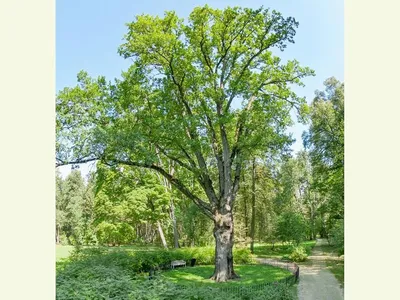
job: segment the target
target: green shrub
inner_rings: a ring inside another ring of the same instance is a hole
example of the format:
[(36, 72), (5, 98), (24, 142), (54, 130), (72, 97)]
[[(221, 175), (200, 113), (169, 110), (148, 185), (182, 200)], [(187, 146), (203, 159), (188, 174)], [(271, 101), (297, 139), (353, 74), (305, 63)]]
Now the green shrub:
[(289, 256), (289, 259), (296, 262), (302, 262), (306, 260), (308, 255), (307, 256), (306, 250), (301, 246), (297, 246), (299, 247), (295, 247)]
[(135, 237), (135, 232), (131, 225), (124, 223), (110, 224), (112, 223), (102, 222), (97, 226), (96, 231), (96, 238), (99, 243), (104, 245), (109, 244), (116, 245), (127, 244), (133, 241)]
[[(197, 265), (207, 265), (214, 264), (214, 248), (211, 247), (185, 248), (170, 250), (144, 251), (137, 251), (122, 249), (117, 249), (109, 250), (103, 247), (94, 247), (92, 248), (88, 248), (74, 249), (70, 256), (70, 261), (94, 261), (98, 264), (107, 265), (118, 265), (138, 273), (160, 266), (161, 268), (169, 265), (172, 260), (184, 260), (189, 264), (191, 259), (195, 257)], [(248, 248), (233, 248), (234, 262), (236, 264), (248, 264), (254, 262), (254, 257)]]
[(162, 279), (156, 278), (158, 279), (139, 282), (141, 281), (135, 281), (133, 290), (130, 294), (130, 299), (145, 300), (169, 300), (176, 299), (189, 300), (193, 299), (202, 300), (207, 300), (211, 299), (216, 300), (223, 300), (227, 299), (234, 300), (294, 300), (294, 294), (286, 284), (276, 284), (268, 285), (261, 289), (256, 291), (250, 287), (248, 288), (244, 287), (228, 289), (217, 287), (191, 287), (183, 288)]
[(246, 248), (234, 248), (233, 252), (234, 254), (234, 263), (237, 264), (248, 264), (255, 263), (254, 255), (252, 255), (250, 249)]
[(75, 269), (73, 274), (67, 273), (58, 274), (56, 280), (56, 299), (70, 300), (103, 299), (126, 299), (126, 295), (132, 291), (132, 281), (131, 277), (118, 267), (113, 268), (100, 266), (92, 266), (92, 268), (88, 268), (78, 273)]
[(57, 283), (56, 298), (60, 300), (107, 299), (164, 300), (173, 300), (178, 299), (187, 300), (191, 299), (204, 300), (212, 299), (217, 300), (229, 299), (236, 300), (242, 299), (243, 300), (290, 300), (294, 299), (289, 286), (282, 284), (275, 284), (269, 285), (257, 291), (251, 288), (227, 289), (222, 289), (218, 287), (193, 287), (183, 288), (163, 279), (157, 278), (150, 280), (145, 280), (137, 278), (133, 280), (119, 268), (109, 268), (100, 267), (95, 268), (86, 275), (80, 274), (81, 276), (76, 278), (72, 277), (57, 276)]
[(344, 220), (337, 220), (334, 224), (333, 228), (331, 229), (330, 233), (332, 237), (332, 244), (338, 248), (338, 254), (339, 256), (343, 254), (344, 254)]
[(298, 245), (305, 239), (308, 228), (304, 218), (301, 214), (292, 212), (284, 212), (278, 219), (277, 232), (281, 240), (285, 242), (290, 242), (294, 244)]
[(60, 237), (60, 244), (63, 245), (68, 245), (70, 244), (68, 239), (66, 235), (65, 234), (61, 234)]

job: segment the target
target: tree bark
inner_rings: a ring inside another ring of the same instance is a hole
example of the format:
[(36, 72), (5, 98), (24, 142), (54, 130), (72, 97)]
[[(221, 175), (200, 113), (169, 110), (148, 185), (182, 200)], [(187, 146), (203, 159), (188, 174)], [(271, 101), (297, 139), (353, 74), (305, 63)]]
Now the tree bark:
[[(245, 237), (247, 238), (249, 234), (248, 233), (248, 219), (247, 202), (247, 192), (246, 183), (243, 188), (243, 201), (244, 207), (243, 205), (244, 210), (244, 214), (245, 232)], [(245, 173), (243, 170), (243, 181), (245, 184)]]
[(245, 196), (243, 200), (244, 200), (244, 214), (245, 230), (245, 237), (248, 237), (249, 233), (248, 232), (248, 218), (247, 205), (247, 201), (246, 194), (244, 194)]
[(57, 227), (56, 240), (56, 244), (59, 244), (60, 242), (59, 228), (58, 224)]
[[(172, 221), (174, 238), (174, 246), (175, 248), (179, 248), (179, 237), (177, 228), (177, 224), (175, 214), (175, 208), (172, 197), (170, 200), (170, 216)], [(170, 182), (164, 177), (161, 178), (159, 173), (157, 173), (157, 175), (162, 182), (167, 193), (170, 192), (172, 195), (172, 187)], [(175, 170), (172, 162), (171, 161), (169, 165), (170, 173), (173, 177)], [(162, 165), (162, 161), (158, 151), (157, 149), (157, 152), (160, 164)]]
[(161, 225), (159, 221), (157, 221), (157, 225), (161, 240), (164, 248), (168, 248), (166, 240), (162, 229)]
[(256, 170), (255, 169), (255, 158), (253, 158), (252, 167), (252, 198), (251, 196), (252, 202), (252, 211), (251, 228), (250, 232), (251, 242), (250, 247), (251, 253), (254, 253), (254, 246), (255, 226), (255, 204), (256, 206), (255, 199), (255, 174)]
[(311, 207), (310, 219), (311, 223), (311, 240), (314, 240), (315, 238), (315, 230), (314, 211), (313, 204)]
[(238, 278), (239, 276), (235, 274), (233, 264), (233, 244), (234, 230), (233, 215), (231, 211), (229, 211), (222, 214), (218, 212), (215, 213), (214, 228), (213, 233), (216, 241), (215, 248), (215, 265), (214, 274), (209, 278), (219, 282), (224, 282), (228, 280)]
[(174, 248), (179, 248), (179, 237), (177, 227), (177, 225), (175, 213), (175, 207), (172, 199), (171, 198), (170, 205), (170, 213), (172, 221), (173, 228), (174, 242)]

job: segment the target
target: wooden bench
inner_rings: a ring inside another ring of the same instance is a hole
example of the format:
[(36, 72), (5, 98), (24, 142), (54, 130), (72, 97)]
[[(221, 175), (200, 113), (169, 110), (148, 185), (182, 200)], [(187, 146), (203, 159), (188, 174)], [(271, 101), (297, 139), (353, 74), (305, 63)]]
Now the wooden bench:
[(172, 261), (171, 264), (171, 268), (173, 269), (178, 266), (185, 266), (186, 268), (186, 262), (183, 260), (175, 260), (177, 261)]

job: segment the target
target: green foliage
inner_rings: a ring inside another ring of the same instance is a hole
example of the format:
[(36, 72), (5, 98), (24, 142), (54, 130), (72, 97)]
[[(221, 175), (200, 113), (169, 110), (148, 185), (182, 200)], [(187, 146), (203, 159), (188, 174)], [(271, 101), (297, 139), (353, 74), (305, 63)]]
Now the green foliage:
[(110, 224), (105, 222), (101, 222), (97, 227), (97, 237), (98, 241), (102, 244), (109, 244), (107, 243), (117, 244), (118, 236), (118, 232), (116, 227), (114, 224)]
[(332, 236), (332, 243), (338, 250), (338, 255), (340, 255), (344, 254), (344, 220), (336, 220), (336, 221), (333, 227), (330, 231), (330, 235)]
[(301, 246), (296, 246), (298, 247), (294, 247), (293, 250), (289, 256), (289, 259), (296, 262), (302, 262), (306, 260), (308, 255), (307, 254), (305, 249)]
[(278, 227), (277, 231), (282, 241), (286, 241), (291, 242), (297, 245), (304, 240), (306, 236), (307, 226), (305, 222), (304, 218), (301, 214), (290, 212), (284, 212), (279, 218), (278, 223)]
[[(239, 185), (235, 177), (235, 169), (239, 176), (242, 163), (254, 150), (274, 149), (279, 152), (293, 142), (284, 129), (292, 124), (290, 108), (303, 106), (307, 102), (292, 91), (292, 85), (303, 86), (302, 79), (314, 75), (314, 71), (295, 60), (283, 61), (272, 53), (275, 48), (283, 50), (293, 42), (298, 24), (293, 17), (284, 17), (277, 11), (263, 8), (257, 9), (234, 7), (221, 10), (206, 6), (195, 8), (185, 22), (173, 12), (166, 12), (163, 17), (146, 15), (140, 15), (127, 25), (127, 33), (118, 51), (121, 56), (132, 59), (133, 63), (122, 75), (122, 79), (107, 83), (104, 77), (90, 78), (86, 72), (78, 73), (78, 86), (62, 90), (57, 96), (57, 163), (62, 164), (85, 160), (99, 160), (110, 166), (132, 166), (150, 169), (167, 178), (171, 184), (197, 205), (211, 219), (215, 207), (224, 207), (228, 191), (237, 191)], [(174, 175), (161, 162), (174, 161)], [(222, 188), (222, 180), (231, 187)]]
[[(289, 258), (289, 256), (293, 250), (293, 245), (280, 243), (271, 244), (267, 243), (263, 243), (261, 244), (255, 244), (254, 250), (256, 256), (266, 258), (273, 258), (278, 259), (285, 258)], [(307, 241), (301, 242), (299, 246), (305, 249), (307, 256), (311, 255), (312, 249), (315, 245), (317, 241)]]
[(198, 286), (181, 286), (159, 277), (155, 277), (153, 280), (142, 279), (141, 276), (132, 276), (121, 267), (111, 266), (99, 266), (91, 265), (89, 269), (70, 268), (58, 273), (56, 283), (57, 287), (56, 292), (56, 298), (72, 300), (77, 299), (140, 299), (147, 300), (164, 299), (227, 299), (256, 299), (292, 300), (294, 295), (287, 284), (274, 284), (268, 285), (258, 290), (252, 289), (251, 286), (245, 287), (230, 288), (225, 285), (220, 287)]
[(129, 224), (125, 223), (119, 223), (116, 225), (105, 222), (101, 222), (97, 227), (97, 231), (96, 232), (97, 236), (97, 240), (98, 240), (100, 244), (110, 244), (114, 245), (127, 244), (132, 242), (135, 236), (134, 230)]
[(304, 144), (309, 150), (313, 167), (314, 188), (326, 197), (328, 201), (324, 209), (329, 218), (344, 218), (344, 84), (332, 77), (327, 79), (324, 83), (325, 87), (325, 92), (317, 91), (315, 98), (311, 105), (309, 117), (310, 123), (310, 130), (303, 135)]
[(191, 202), (185, 201), (187, 202), (182, 203), (177, 215), (182, 221), (182, 225), (181, 244), (184, 246), (190, 246), (194, 245), (199, 246), (208, 246), (214, 242), (214, 238), (212, 232), (213, 223), (208, 217), (201, 213), (201, 210), (198, 206)]
[(132, 290), (132, 277), (128, 275), (128, 273), (121, 268), (113, 266), (92, 265), (84, 269), (74, 268), (70, 266), (62, 271), (57, 273), (56, 282), (56, 299), (74, 300), (99, 299), (126, 299), (126, 295)]
[(85, 228), (87, 225), (87, 221), (84, 216), (84, 208), (87, 197), (85, 184), (79, 170), (73, 170), (64, 181), (58, 173), (56, 177), (56, 232), (58, 233), (59, 243), (66, 244), (64, 243), (79, 245), (84, 243)]
[(180, 290), (176, 286), (176, 285), (168, 281), (157, 278), (152, 280), (148, 280), (140, 281), (138, 280), (133, 282), (133, 286), (132, 291), (129, 296), (129, 299), (146, 300), (158, 300), (175, 299), (179, 299), (182, 295)]
[[(87, 264), (96, 264), (95, 263), (107, 266), (116, 265), (135, 273), (147, 271), (153, 268), (164, 267), (169, 267), (170, 262), (173, 260), (185, 260), (189, 265), (191, 258), (196, 258), (196, 265), (209, 265), (214, 263), (215, 248), (210, 247), (188, 248), (184, 248), (173, 250), (136, 251), (131, 250), (117, 249), (111, 251), (103, 247), (92, 247), (90, 248), (83, 248), (74, 250), (70, 258), (73, 263), (77, 262)], [(249, 250), (245, 248), (234, 248), (233, 252), (235, 264), (244, 264), (253, 263), (254, 261), (253, 257)]]
[(173, 284), (160, 278), (156, 278), (158, 279), (140, 282), (136, 280), (134, 290), (130, 295), (132, 299), (149, 300), (168, 300), (172, 299), (195, 300), (208, 300), (208, 299), (223, 300), (227, 299), (238, 300), (293, 300), (295, 296), (288, 285), (282, 284), (275, 284), (266, 286), (260, 290), (256, 290), (249, 288), (227, 289), (223, 289), (216, 287), (193, 287), (183, 288)]

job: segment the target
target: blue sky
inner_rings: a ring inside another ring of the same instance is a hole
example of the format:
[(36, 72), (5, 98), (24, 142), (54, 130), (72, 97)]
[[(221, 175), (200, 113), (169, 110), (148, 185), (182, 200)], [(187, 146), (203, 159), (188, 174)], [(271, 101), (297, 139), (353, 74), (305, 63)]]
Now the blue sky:
[[(167, 10), (175, 10), (180, 17), (187, 17), (194, 7), (207, 4), (215, 8), (223, 8), (227, 6), (241, 6), (255, 8), (262, 6), (277, 10), (285, 16), (292, 16), (300, 23), (295, 38), (295, 44), (290, 44), (284, 52), (279, 52), (282, 59), (297, 59), (302, 65), (307, 66), (315, 70), (316, 76), (305, 79), (306, 87), (293, 89), (300, 96), (305, 96), (308, 101), (312, 100), (315, 90), (323, 88), (323, 82), (326, 78), (334, 76), (340, 80), (344, 81), (344, 10), (343, 1), (305, 0), (285, 0), (263, 1), (254, 0), (206, 1), (184, 1), (170, 0), (160, 1), (96, 0), (57, 0), (56, 5), (56, 90), (58, 91), (64, 87), (76, 85), (76, 75), (81, 70), (85, 70), (92, 76), (105, 75), (109, 80), (120, 76), (121, 72), (129, 67), (129, 60), (125, 60), (117, 54), (117, 48), (121, 43), (126, 30), (125, 24), (134, 20), (135, 15), (142, 14), (162, 15)], [(297, 141), (292, 147), (295, 152), (302, 148), (301, 134), (307, 127), (297, 124), (290, 129)], [(61, 175), (66, 176), (70, 170), (70, 166), (60, 167)], [(82, 175), (86, 175), (91, 166), (81, 166)]]

